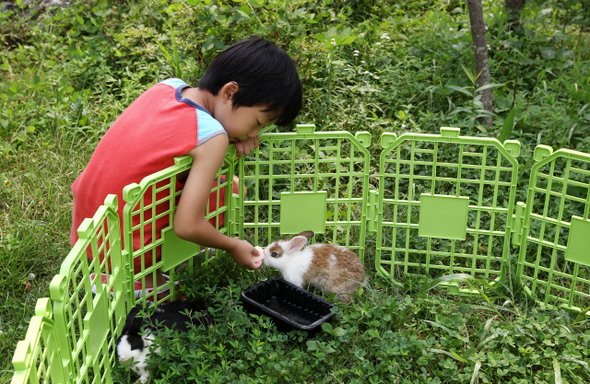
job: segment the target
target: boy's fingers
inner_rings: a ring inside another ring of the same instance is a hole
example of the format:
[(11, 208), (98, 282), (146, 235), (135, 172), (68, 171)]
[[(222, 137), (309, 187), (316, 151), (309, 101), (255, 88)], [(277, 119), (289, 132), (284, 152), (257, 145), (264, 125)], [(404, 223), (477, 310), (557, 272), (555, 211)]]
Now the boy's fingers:
[(236, 141), (234, 144), (237, 152), (237, 156), (240, 157), (243, 155), (247, 155), (259, 146), (259, 140), (258, 136), (253, 138), (249, 138), (248, 140), (244, 141)]
[(244, 153), (244, 147), (242, 142), (241, 141), (237, 141), (233, 144), (235, 145), (237, 157), (241, 157)]
[(265, 257), (264, 252), (262, 248), (258, 246), (257, 246), (253, 248), (255, 249), (252, 253), (252, 261), (256, 267), (257, 270), (262, 264), (263, 260)]

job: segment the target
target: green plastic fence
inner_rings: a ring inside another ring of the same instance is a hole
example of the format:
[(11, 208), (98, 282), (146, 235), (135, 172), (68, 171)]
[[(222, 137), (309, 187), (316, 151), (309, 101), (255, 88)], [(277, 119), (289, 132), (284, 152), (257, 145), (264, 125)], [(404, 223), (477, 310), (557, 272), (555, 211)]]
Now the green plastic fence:
[[(374, 258), (377, 272), (398, 281), (411, 274), (433, 278), (461, 272), (493, 281), (506, 276), (510, 254), (519, 254), (516, 274), (531, 296), (545, 306), (561, 306), (574, 310), (587, 310), (590, 291), (590, 258), (586, 255), (590, 245), (590, 155), (540, 146), (535, 151), (536, 164), (532, 167), (527, 202), (515, 202), (520, 144), (514, 141), (501, 143), (494, 139), (459, 136), (459, 129), (443, 128), (440, 135), (414, 134), (383, 134), (378, 168), (370, 154), (371, 138), (367, 132), (315, 132), (311, 125), (297, 127), (297, 132), (264, 134), (260, 138), (260, 146), (251, 154), (236, 161), (234, 149), (230, 150), (212, 191), (207, 217), (222, 233), (247, 239), (254, 244), (264, 246), (272, 241), (309, 229), (316, 233), (314, 241), (342, 244), (357, 252), (362, 259)], [(123, 229), (117, 214), (118, 201), (112, 194), (91, 218), (85, 220), (78, 230), (79, 238), (50, 285), (51, 298), (40, 299), (24, 340), (18, 343), (13, 359), (13, 383), (113, 383), (111, 368), (116, 364), (114, 345), (130, 308), (135, 305), (134, 281), (145, 287), (145, 278), (159, 267), (171, 275), (165, 300), (175, 295), (174, 279), (180, 266), (191, 268), (197, 256), (212, 261), (213, 252), (175, 237), (172, 224), (184, 177), (192, 165), (190, 157), (181, 157), (172, 166), (124, 188)], [(239, 175), (238, 194), (232, 194), (232, 175)], [(134, 273), (132, 259), (144, 260), (140, 272)], [(142, 287), (143, 303), (157, 294)], [(147, 240), (134, 247), (132, 239), (137, 232)], [(452, 282), (447, 286), (455, 292), (464, 292), (461, 285)], [(90, 276), (107, 275), (106, 284)]]
[[(119, 334), (123, 326), (128, 309), (125, 305), (123, 282), (129, 279), (129, 270), (122, 265), (121, 238), (116, 196), (110, 194), (93, 217), (85, 219), (78, 230), (79, 239), (62, 263), (59, 274), (54, 277), (50, 284), (50, 292), (53, 303), (53, 311), (48, 298), (39, 300), (35, 318), (24, 341), (19, 343), (13, 358), (15, 371), (13, 383), (33, 383), (44, 382), (67, 383), (111, 383), (111, 368), (115, 362), (115, 335)], [(103, 284), (100, 278), (91, 279), (91, 273), (100, 276), (102, 272), (108, 276), (107, 284)], [(87, 253), (92, 253), (93, 260), (88, 260)], [(94, 285), (96, 293), (91, 293)], [(38, 334), (32, 334), (33, 328)]]
[(458, 128), (442, 128), (441, 135), (405, 134), (398, 138), (391, 134), (383, 134), (382, 139), (383, 150), (380, 157), (379, 192), (373, 201), (378, 207), (376, 224), (377, 238), (376, 266), (379, 273), (399, 280), (409, 274), (434, 277), (451, 274), (466, 273), (478, 278), (497, 279), (505, 276), (505, 267), (508, 256), (518, 169), (516, 160), (520, 147), (519, 142), (509, 141), (503, 144), (492, 138), (460, 137)]
[(58, 342), (54, 323), (52, 319), (51, 310), (51, 301), (47, 298), (42, 298), (37, 301), (35, 311), (35, 315), (31, 318), (27, 332), (24, 340), (18, 342), (13, 358), (14, 374), (12, 380), (12, 384), (31, 383), (35, 384), (48, 381), (49, 377), (54, 383), (62, 383), (66, 382), (66, 373), (65, 373), (60, 352), (57, 346)]
[(236, 203), (238, 207), (237, 216), (232, 222), (237, 226), (237, 233), (256, 245), (265, 246), (271, 242), (307, 230), (312, 230), (316, 235), (313, 241), (342, 244), (357, 252), (360, 258), (364, 258), (367, 214), (367, 196), (369, 177), (370, 155), (367, 149), (370, 143), (370, 135), (366, 132), (359, 132), (354, 136), (347, 132), (314, 132), (314, 125), (299, 125), (296, 133), (262, 134), (260, 147), (253, 155), (239, 160), (240, 183), (247, 188), (246, 196), (240, 195)]
[[(129, 302), (135, 302), (135, 298), (131, 296), (134, 291), (133, 282), (140, 280), (142, 288), (142, 301), (149, 300), (158, 302), (156, 297), (160, 291), (145, 292), (145, 279), (151, 273), (155, 282), (155, 271), (159, 269), (170, 274), (170, 280), (159, 288), (169, 293), (159, 297), (159, 302), (175, 297), (175, 267), (185, 262), (192, 268), (193, 256), (200, 254), (209, 258), (211, 252), (195, 244), (182, 240), (176, 236), (172, 227), (177, 203), (182, 191), (181, 179), (185, 179), (193, 161), (187, 156), (175, 158), (175, 165), (146, 177), (138, 184), (131, 184), (124, 188), (123, 197), (126, 203), (123, 212), (123, 220), (124, 254), (130, 265), (135, 258), (141, 260), (141, 271), (126, 282)], [(206, 217), (222, 232), (227, 234), (227, 229), (221, 226), (221, 220), (231, 208), (233, 162), (226, 163), (227, 166), (218, 171), (217, 184), (212, 190), (213, 209), (207, 211)], [(142, 243), (135, 249), (133, 242), (133, 235), (139, 235)], [(230, 151), (228, 158), (234, 156), (234, 151)]]
[(554, 153), (550, 147), (538, 146), (533, 155), (538, 162), (532, 167), (526, 205), (522, 202), (516, 218), (522, 221), (523, 232), (521, 243), (517, 275), (531, 295), (544, 305), (559, 306), (572, 309), (589, 311), (590, 304), (590, 155), (568, 150), (560, 149)]

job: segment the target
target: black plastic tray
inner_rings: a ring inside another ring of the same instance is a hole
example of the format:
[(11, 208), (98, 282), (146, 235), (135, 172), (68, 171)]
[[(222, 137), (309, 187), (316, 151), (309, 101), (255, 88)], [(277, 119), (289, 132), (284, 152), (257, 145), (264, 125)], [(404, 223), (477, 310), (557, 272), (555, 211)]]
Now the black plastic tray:
[(280, 278), (271, 278), (247, 289), (242, 292), (241, 298), (245, 308), (250, 313), (267, 315), (272, 318), (280, 331), (299, 330), (315, 333), (321, 328), (321, 324), (329, 320), (334, 314), (331, 310), (334, 304)]

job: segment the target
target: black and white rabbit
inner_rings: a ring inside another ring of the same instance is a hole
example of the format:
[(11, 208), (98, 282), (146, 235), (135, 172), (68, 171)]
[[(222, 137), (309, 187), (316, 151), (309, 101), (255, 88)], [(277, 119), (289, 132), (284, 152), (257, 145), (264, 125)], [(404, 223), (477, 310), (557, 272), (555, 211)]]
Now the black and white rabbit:
[(330, 244), (314, 244), (305, 246), (309, 238), (315, 234), (311, 231), (305, 231), (289, 239), (276, 241), (268, 245), (264, 250), (263, 264), (277, 269), (285, 280), (302, 288), (306, 285), (311, 285), (331, 293), (336, 293), (336, 300), (350, 303), (351, 297), (365, 281), (365, 273), (364, 268), (357, 255), (346, 247)]
[[(143, 315), (142, 306), (138, 305), (129, 312), (121, 334), (116, 343), (116, 354), (119, 361), (126, 363), (133, 359), (132, 369), (138, 374), (140, 383), (147, 383), (149, 379), (149, 372), (146, 365), (150, 354), (150, 347), (153, 343), (155, 332), (163, 327), (185, 332), (190, 328), (191, 324), (201, 323), (208, 326), (213, 324), (212, 316), (208, 313), (206, 303), (202, 301), (177, 301), (159, 305), (155, 312), (149, 316)], [(194, 316), (200, 312), (203, 316)], [(159, 347), (153, 351), (159, 353)], [(147, 308), (144, 312), (149, 312)]]

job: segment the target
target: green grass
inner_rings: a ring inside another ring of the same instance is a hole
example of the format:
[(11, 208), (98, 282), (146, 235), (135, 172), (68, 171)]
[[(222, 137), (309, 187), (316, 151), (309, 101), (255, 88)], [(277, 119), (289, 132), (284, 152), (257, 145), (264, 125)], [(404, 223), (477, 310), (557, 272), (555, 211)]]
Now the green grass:
[[(48, 285), (70, 247), (71, 199), (70, 186), (84, 167), (99, 139), (118, 115), (149, 85), (180, 73), (193, 85), (216, 53), (231, 42), (257, 34), (274, 40), (288, 50), (297, 62), (304, 86), (305, 104), (297, 123), (316, 123), (319, 130), (369, 131), (372, 135), (371, 154), (379, 155), (379, 136), (384, 132), (438, 132), (440, 126), (460, 127), (463, 134), (513, 138), (522, 141), (521, 165), (527, 164), (537, 143), (590, 153), (590, 59), (587, 29), (588, 13), (576, 1), (566, 7), (555, 1), (529, 1), (523, 13), (523, 29), (510, 32), (504, 24), (503, 0), (485, 2), (492, 82), (504, 85), (493, 89), (496, 112), (494, 127), (480, 127), (473, 121), (474, 99), (459, 90), (473, 86), (468, 74), (473, 66), (466, 1), (423, 0), (411, 2), (358, 0), (217, 2), (189, 0), (184, 3), (159, 0), (132, 2), (84, 0), (64, 9), (0, 13), (0, 294), (0, 382), (8, 382), (12, 374), (11, 357), (18, 340), (23, 338), (37, 298), (48, 296)], [(564, 382), (588, 382), (588, 322), (558, 311), (542, 312), (517, 294), (491, 295), (494, 306), (505, 307), (505, 297), (513, 297), (504, 321), (481, 295), (471, 299), (448, 297), (435, 290), (419, 290), (425, 283), (407, 279), (400, 289), (374, 276), (370, 257), (366, 260), (372, 283), (352, 306), (341, 306), (334, 323), (311, 341), (298, 334), (278, 335), (266, 320), (248, 317), (237, 304), (238, 291), (262, 277), (235, 270), (231, 281), (219, 281), (220, 272), (193, 289), (210, 293), (218, 324), (234, 320), (234, 329), (219, 327), (191, 337), (208, 346), (202, 366), (222, 367), (219, 380), (244, 382), (255, 376), (279, 382), (283, 376), (294, 381), (345, 382), (387, 379), (419, 383), (432, 376), (443, 382), (499, 382), (556, 382), (555, 361), (559, 363)], [(213, 351), (227, 339), (240, 341), (236, 347)], [(528, 175), (524, 172), (518, 185), (524, 201)], [(324, 38), (338, 37), (336, 47)]]
[[(433, 284), (416, 281), (401, 288), (377, 275), (349, 305), (338, 304), (331, 322), (323, 324), (320, 332), (311, 336), (301, 331), (279, 332), (267, 316), (249, 315), (242, 307), (240, 296), (242, 290), (276, 274), (264, 268), (256, 273), (243, 272), (227, 259), (220, 263), (214, 263), (182, 277), (181, 290), (191, 296), (197, 295), (207, 300), (216, 325), (210, 328), (199, 325), (185, 334), (164, 331), (156, 342), (162, 350), (151, 359), (152, 383), (176, 382), (259, 383), (305, 382), (322, 383), (383, 383), (469, 382), (490, 383), (504, 382), (519, 383), (588, 382), (590, 375), (587, 364), (590, 335), (575, 314), (563, 312), (545, 312), (523, 300), (516, 304), (512, 296), (519, 293), (518, 288), (490, 288), (485, 282), (477, 281), (482, 294), (474, 297), (447, 297), (431, 290)], [(135, 376), (118, 366), (115, 379), (121, 382), (133, 382)], [(560, 371), (554, 370), (557, 361)], [(410, 285), (421, 290), (410, 290)]]

